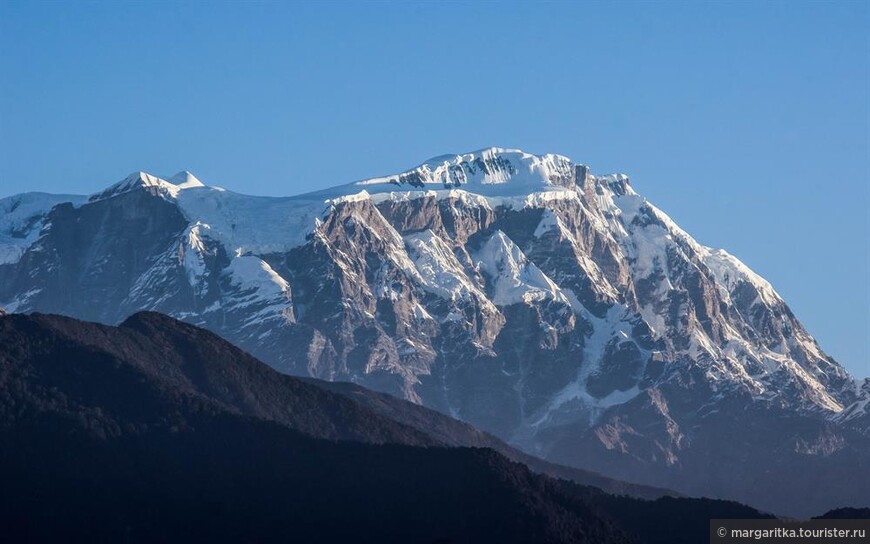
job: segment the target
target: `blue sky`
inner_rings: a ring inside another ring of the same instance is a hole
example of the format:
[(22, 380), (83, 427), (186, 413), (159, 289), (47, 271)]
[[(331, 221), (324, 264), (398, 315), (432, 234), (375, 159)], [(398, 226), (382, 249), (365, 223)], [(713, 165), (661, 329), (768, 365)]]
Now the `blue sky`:
[(870, 257), (868, 107), (868, 8), (866, 2), (614, 3), (168, 3), (5, 2), (0, 9), (0, 196), (26, 191), (91, 193), (139, 169), (163, 175), (189, 168), (205, 182), (252, 194), (287, 195), (405, 169), (430, 157), (494, 145), (565, 154), (601, 173), (617, 171), (630, 173), (634, 186), (704, 244), (726, 248), (772, 282), (827, 351), (860, 376), (870, 375)]

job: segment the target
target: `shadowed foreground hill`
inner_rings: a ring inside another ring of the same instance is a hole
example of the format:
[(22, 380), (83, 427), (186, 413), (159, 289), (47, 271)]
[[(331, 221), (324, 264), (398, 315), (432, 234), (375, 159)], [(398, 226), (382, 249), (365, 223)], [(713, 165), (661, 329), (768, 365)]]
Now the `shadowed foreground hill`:
[(546, 475), (601, 489), (609, 493), (649, 499), (655, 499), (666, 496), (679, 497), (678, 493), (669, 490), (625, 482), (605, 477), (597, 473), (552, 463), (525, 453), (507, 444), (493, 435), (479, 430), (469, 424), (454, 419), (439, 412), (384, 393), (377, 392), (358, 385), (346, 382), (330, 382), (306, 378), (306, 382), (350, 398), (366, 409), (397, 422), (425, 433), (446, 446), (482, 447), (494, 449), (509, 459), (526, 465), (534, 471)]
[[(693, 542), (710, 517), (753, 517), (759, 513), (734, 503), (669, 498), (651, 502), (607, 495), (598, 490), (541, 476), (489, 449), (439, 446), (443, 441), (368, 409), (349, 398), (293, 378), (281, 376), (211, 334), (156, 314), (138, 314), (117, 328), (46, 315), (0, 317), (0, 493), (1, 534), (13, 540), (164, 541), (236, 541), (375, 542)], [(693, 513), (685, 535), (663, 534), (663, 527), (684, 517), (685, 512)]]
[[(55, 316), (33, 316), (50, 325), (71, 342), (104, 352), (104, 356), (120, 359), (130, 364), (112, 371), (143, 373), (159, 389), (208, 400), (230, 411), (276, 422), (316, 438), (348, 440), (377, 444), (388, 443), (422, 446), (458, 446), (491, 448), (516, 461), (529, 465), (536, 471), (614, 492), (654, 499), (674, 492), (616, 481), (591, 472), (552, 464), (522, 453), (489, 434), (430, 409), (355, 385), (292, 377), (279, 373), (216, 335), (158, 313), (142, 312), (132, 316), (117, 328), (79, 322)], [(97, 396), (93, 402), (100, 406), (113, 406), (121, 410), (131, 409), (123, 398), (114, 398), (112, 388), (96, 387), (89, 391)], [(91, 365), (77, 372), (96, 373), (74, 378), (95, 385), (108, 377), (96, 358)], [(146, 413), (161, 414), (164, 408), (154, 406)]]

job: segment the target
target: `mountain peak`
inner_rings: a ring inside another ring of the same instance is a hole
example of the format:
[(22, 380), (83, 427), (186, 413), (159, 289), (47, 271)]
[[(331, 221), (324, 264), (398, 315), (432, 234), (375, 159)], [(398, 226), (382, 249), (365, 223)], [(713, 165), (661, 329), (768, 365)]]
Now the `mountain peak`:
[(523, 156), (535, 156), (519, 149), (490, 146), (473, 151), (464, 153), (445, 154), (433, 157), (423, 162), (421, 165), (439, 165), (446, 161), (450, 161), (457, 158), (470, 157), (479, 157), (490, 158), (502, 155), (508, 156), (512, 155)]
[(203, 187), (205, 186), (192, 172), (185, 170), (180, 172), (179, 172), (169, 178), (168, 181), (176, 185), (181, 189), (199, 187)]
[(370, 195), (405, 192), (462, 190), (486, 197), (524, 197), (534, 193), (574, 191), (578, 182), (582, 183), (588, 171), (587, 167), (564, 156), (556, 154), (537, 155), (514, 149), (490, 147), (467, 153), (440, 155), (427, 160), (415, 167), (399, 173), (366, 179), (305, 195), (309, 197), (327, 199), (344, 197), (364, 191)]
[(202, 187), (206, 186), (188, 171), (179, 172), (167, 180), (143, 171), (136, 171), (104, 190), (89, 197), (90, 202), (101, 200), (129, 192), (136, 189), (144, 189), (156, 196), (170, 197), (175, 198), (181, 190)]

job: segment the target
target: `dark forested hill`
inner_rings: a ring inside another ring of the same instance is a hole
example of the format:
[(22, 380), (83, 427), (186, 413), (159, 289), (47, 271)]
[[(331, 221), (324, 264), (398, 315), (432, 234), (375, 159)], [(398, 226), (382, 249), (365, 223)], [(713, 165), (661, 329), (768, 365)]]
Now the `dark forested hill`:
[[(651, 502), (605, 494), (599, 490), (543, 476), (489, 448), (444, 447), (444, 432), (429, 434), (370, 409), (348, 397), (275, 372), (210, 333), (157, 314), (137, 314), (116, 328), (50, 315), (7, 315), (0, 319), (0, 535), (15, 540), (48, 541), (173, 542), (181, 541), (416, 542), (687, 542), (705, 534), (708, 517), (754, 517), (760, 513), (740, 505), (718, 501), (666, 498)], [(682, 519), (684, 535), (666, 528)]]

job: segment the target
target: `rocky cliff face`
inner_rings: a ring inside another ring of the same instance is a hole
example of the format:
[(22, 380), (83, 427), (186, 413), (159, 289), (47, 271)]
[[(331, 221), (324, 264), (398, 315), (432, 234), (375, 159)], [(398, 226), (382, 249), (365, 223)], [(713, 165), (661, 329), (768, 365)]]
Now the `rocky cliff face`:
[[(631, 187), (624, 175), (594, 176), (587, 168), (558, 155), (535, 156), (518, 151), (491, 149), (465, 155), (438, 157), (408, 172), (291, 198), (250, 197), (204, 186), (188, 173), (167, 181), (139, 172), (90, 199), (21, 195), (1, 201), (0, 209), (9, 210), (0, 226), (0, 305), (14, 312), (37, 310), (114, 323), (141, 309), (160, 311), (216, 331), (283, 372), (332, 380), (352, 381), (432, 407), (494, 433), (531, 452), (566, 463), (681, 491), (733, 498), (780, 511), (803, 513), (870, 499), (869, 486), (855, 480), (856, 467), (869, 463), (865, 390), (817, 345), (772, 287), (727, 252), (700, 245)], [(799, 476), (808, 470), (827, 474), (830, 493), (822, 498)], [(780, 492), (782, 477), (796, 480), (788, 493)]]

